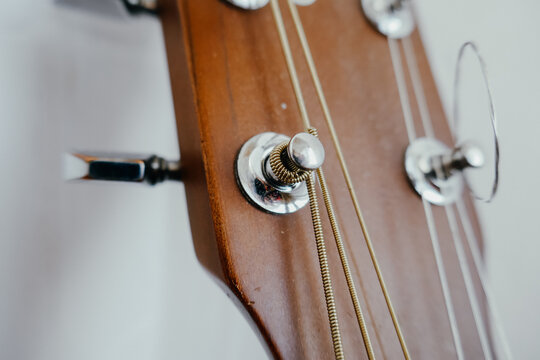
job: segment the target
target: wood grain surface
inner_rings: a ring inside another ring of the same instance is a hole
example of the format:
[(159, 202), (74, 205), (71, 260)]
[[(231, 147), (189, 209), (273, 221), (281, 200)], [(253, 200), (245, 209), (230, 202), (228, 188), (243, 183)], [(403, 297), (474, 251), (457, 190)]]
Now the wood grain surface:
[[(168, 56), (189, 209), (195, 249), (201, 263), (245, 313), (273, 357), (289, 359), (332, 359), (333, 353), (310, 215), (307, 208), (293, 215), (277, 216), (265, 213), (250, 205), (242, 195), (235, 181), (234, 160), (242, 144), (252, 136), (265, 131), (273, 131), (291, 136), (303, 129), (270, 7), (255, 11), (243, 11), (216, 0), (164, 0), (161, 14)], [(456, 357), (422, 202), (407, 183), (403, 168), (403, 156), (408, 140), (386, 39), (371, 28), (363, 16), (358, 0), (321, 0), (299, 10), (363, 211), (411, 356), (416, 359), (452, 359)], [(353, 273), (377, 357), (381, 359), (399, 359), (403, 356), (339, 167), (307, 68), (286, 5), (282, 1), (282, 10), (311, 119), (327, 151), (327, 159), (324, 166), (350, 258)], [(482, 352), (458, 264), (444, 207), (432, 207), (467, 358), (481, 358)], [(329, 225), (325, 222), (327, 246), (346, 356), (351, 359), (365, 359), (366, 355)], [(419, 35), (415, 32), (412, 37), (436, 137), (450, 145), (450, 134)], [(417, 135), (422, 136), (423, 132), (415, 99), (411, 94)], [(467, 197), (466, 201), (478, 238), (481, 236), (472, 203)]]

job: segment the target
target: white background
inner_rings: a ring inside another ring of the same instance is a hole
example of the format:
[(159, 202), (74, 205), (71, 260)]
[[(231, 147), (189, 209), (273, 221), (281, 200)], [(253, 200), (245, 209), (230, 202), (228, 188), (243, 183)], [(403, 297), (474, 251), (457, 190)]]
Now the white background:
[[(61, 8), (49, 1), (3, 0), (0, 12), (0, 151), (3, 171), (0, 180), (0, 359), (214, 359), (265, 358), (261, 345), (234, 307), (197, 264), (192, 247), (182, 184), (166, 184), (152, 188), (134, 185), (102, 184), (67, 184), (62, 181), (61, 153), (69, 149), (154, 153), (177, 159), (179, 155), (162, 35), (158, 20), (150, 18), (124, 19), (108, 18)], [(453, 72), (457, 51), (462, 41), (475, 40), (480, 46), (488, 65), (499, 117), (502, 146), (502, 174), (500, 191), (494, 203), (479, 206), (486, 237), (486, 260), (497, 303), (516, 359), (538, 359), (540, 352), (536, 337), (540, 329), (539, 234), (537, 217), (540, 213), (538, 186), (540, 152), (539, 139), (540, 63), (540, 2), (533, 0), (508, 1), (496, 0), (420, 0), (417, 5), (423, 36), (446, 109), (451, 110)], [(471, 120), (465, 133), (487, 138), (487, 115), (484, 103), (465, 93), (463, 119)]]

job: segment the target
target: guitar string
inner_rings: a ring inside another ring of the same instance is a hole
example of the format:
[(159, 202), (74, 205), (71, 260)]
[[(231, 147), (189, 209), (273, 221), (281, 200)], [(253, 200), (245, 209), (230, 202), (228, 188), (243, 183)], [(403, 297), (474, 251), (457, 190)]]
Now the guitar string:
[[(450, 207), (446, 207), (447, 214), (449, 222), (450, 223), (456, 249), (460, 261), (460, 265), (465, 281), (470, 302), (473, 308), (473, 312), (482, 343), (484, 354), (489, 354), (487, 359), (492, 359), (489, 350), (486, 350), (486, 339), (485, 332), (482, 333), (481, 327), (478, 325), (479, 321), (478, 319), (479, 311), (477, 307), (472, 304), (478, 304), (478, 302), (475, 295), (472, 295), (473, 299), (471, 299), (471, 294), (472, 280), (470, 277), (470, 272), (463, 261), (463, 248), (458, 246), (456, 239), (459, 237), (456, 234), (456, 226), (455, 215)], [(419, 94), (423, 94), (424, 92), (420, 81), (414, 81), (419, 79), (417, 67), (414, 58), (411, 57), (412, 52), (408, 43), (409, 39), (405, 39), (403, 44), (405, 53), (408, 61), (407, 62), (409, 68), (409, 72), (413, 80), (413, 86), (420, 112), (426, 135), (433, 137), (433, 132), (429, 118), (427, 107), (424, 96), (419, 96)], [(321, 104), (325, 113), (325, 117), (329, 117), (328, 107), (326, 105), (324, 98), (320, 96), (321, 92), (320, 83), (316, 77), (316, 72), (314, 72), (313, 62), (309, 53), (306, 52), (306, 48), (307, 42), (303, 43), (302, 45), (309, 64), (311, 59), (310, 68), (318, 93)], [(410, 108), (410, 103), (408, 103), (408, 96), (400, 96), (406, 122), (409, 139), (411, 139), (411, 133), (414, 137), (414, 126), (412, 123), (412, 116)], [(432, 233), (432, 239), (437, 237), (434, 225), (433, 216), (431, 212), (430, 204), (424, 201), (424, 207), (426, 211), (426, 217), (431, 218), (432, 227), (430, 227), (430, 233)], [(398, 88), (401, 87), (400, 91), (400, 95), (407, 93), (402, 90), (406, 89), (406, 85), (404, 85), (403, 73), (402, 74), (401, 65), (396, 73), (396, 78), (400, 77), (403, 81), (397, 80), (398, 84)], [(307, 115), (305, 105), (302, 100), (300, 107), (305, 127), (309, 127), (309, 119), (306, 123)], [(292, 76), (297, 80), (292, 82), (297, 94), (300, 89), (298, 80), (296, 76)], [(287, 0), (293, 14), (293, 19), (296, 12), (295, 6), (291, 4), (291, 0)], [(299, 30), (297, 21), (295, 19), (295, 24), (302, 41), (303, 30)], [(481, 280), (482, 286), (486, 293), (486, 288), (485, 281)], [(507, 353), (507, 357), (510, 358), (507, 344), (505, 343), (505, 349)], [(438, 252), (437, 252), (442, 263), (442, 259), (440, 256), (440, 249), (437, 243)], [(475, 267), (479, 268), (478, 263), (475, 258)], [(334, 136), (333, 126), (329, 125)], [(462, 354), (460, 357), (458, 350), (458, 358), (462, 358)], [(411, 62), (414, 62), (414, 66), (411, 67)], [(430, 215), (428, 217), (428, 207)], [(467, 237), (468, 242), (471, 237)], [(305, 42), (305, 36), (304, 34), (303, 39)], [(464, 275), (468, 272), (469, 276)], [(297, 19), (299, 19), (298, 15), (296, 14)], [(393, 55), (393, 62), (395, 63)], [(447, 281), (440, 281), (447, 283)], [(454, 322), (455, 320), (455, 314), (454, 317)], [(462, 215), (460, 211), (460, 216)]]
[(491, 287), (489, 282), (485, 275), (483, 263), (478, 245), (478, 241), (474, 233), (467, 210), (462, 199), (458, 199), (456, 205), (459, 217), (464, 229), (466, 239), (473, 258), (473, 262), (477, 271), (481, 286), (484, 293), (488, 310), (492, 317), (492, 322), (498, 337), (500, 346), (501, 350), (504, 354), (504, 358), (509, 360), (513, 359), (510, 349), (500, 318), (499, 313), (495, 305), (492, 301), (493, 297), (492, 296)]
[[(474, 234), (469, 215), (461, 197), (456, 203), (459, 216), (464, 229), (466, 239), (473, 257), (473, 261), (479, 277), (481, 286), (485, 296), (487, 311), (487, 316), (491, 316), (491, 322), (490, 333), (494, 330), (499, 341), (494, 343), (496, 355), (502, 352), (506, 359), (512, 359), (511, 351), (494, 301), (489, 283), (486, 276), (481, 253), (479, 249), (479, 242)], [(485, 72), (486, 67), (474, 43), (468, 42), (461, 47), (455, 69), (454, 90), (454, 98), (452, 114), (451, 134), (455, 142), (457, 138), (457, 132), (456, 123), (458, 118), (457, 97), (459, 78), (460, 59), (466, 46), (470, 44), (476, 52), (482, 68), (487, 92), (490, 99), (490, 113), (492, 120), (495, 116), (495, 113), (489, 84)], [(497, 188), (498, 182), (498, 166), (496, 166), (495, 173), (495, 181), (492, 187), (491, 195), (487, 198), (482, 198), (473, 193), (474, 198), (487, 202), (491, 201)], [(495, 155), (497, 160), (499, 156), (499, 150), (498, 141), (495, 141)], [(497, 133), (496, 124), (492, 123), (492, 127), (496, 137)]]
[(411, 78), (415, 97), (416, 98), (424, 131), (427, 137), (435, 138), (434, 132), (425, 96), (422, 96), (425, 92), (421, 81), (417, 63), (410, 37), (407, 37), (402, 40), (406, 61)]
[[(336, 307), (334, 297), (323, 234), (320, 216), (317, 203), (314, 176), (312, 173), (306, 182), (308, 189), (311, 213), (314, 227), (320, 268), (331, 334), (335, 358), (338, 360), (344, 359), (344, 355)], [(279, 6), (278, 0), (270, 0), (273, 15), (277, 28), (282, 50), (285, 57), (288, 70), (305, 129), (311, 133), (311, 126), (305, 103), (294, 63), (283, 20)], [(324, 180), (324, 176), (318, 179), (322, 183)], [(331, 212), (331, 209), (327, 208), (327, 212)]]
[(391, 55), (392, 63), (400, 100), (402, 111), (404, 117), (406, 129), (409, 141), (412, 142), (416, 137), (414, 123), (408, 93), (406, 82), (401, 63), (401, 57), (399, 51), (398, 45), (396, 40), (388, 38), (388, 43)]
[(447, 216), (457, 255), (460, 268), (463, 274), (468, 274), (463, 276), (466, 290), (472, 310), (473, 316), (477, 329), (483, 353), (485, 359), (492, 360), (493, 358), (487, 334), (475, 290), (466, 255), (464, 251), (463, 244), (459, 230), (455, 213), (452, 205), (446, 205), (445, 209)]
[(320, 81), (303, 27), (295, 5), (291, 0), (287, 0), (290, 10), (303, 51), (317, 94), (338, 158), (357, 217), (364, 236), (365, 241), (383, 294), (405, 359), (410, 359), (410, 357), (402, 331), (395, 311), (376, 255), (372, 241), (367, 228), (352, 181), (333, 122)]
[(364, 345), (369, 359), (374, 360), (375, 358), (373, 347), (371, 343), (364, 317), (361, 308), (349, 265), (345, 247), (342, 240), (339, 228), (333, 207), (329, 190), (326, 185), (325, 177), (322, 169), (320, 168), (317, 170), (320, 181), (321, 188), (334, 236), (338, 250), (347, 284), (357, 319), (358, 324), (364, 341)]
[[(433, 250), (439, 278), (452, 334), (453, 340), (455, 347), (458, 360), (464, 359), (463, 350), (456, 319), (443, 260), (441, 254), (439, 241), (435, 223), (430, 203), (422, 197), (423, 205)], [(410, 103), (408, 97), (406, 82), (404, 76), (398, 40), (394, 39), (388, 38), (388, 43), (397, 86), (408, 135), (409, 143), (412, 143), (416, 139)]]
[[(491, 360), (493, 357), (489, 340), (487, 335), (486, 324), (481, 313), (480, 307), (466, 255), (464, 251), (463, 242), (459, 232), (455, 214), (452, 206), (446, 205), (445, 209), (450, 227), (454, 244), (458, 258), (460, 268), (465, 284), (466, 290), (475, 322), (485, 359)], [(428, 137), (435, 138), (432, 126), (432, 122), (427, 105), (426, 99), (418, 69), (416, 58), (410, 38), (406, 38), (402, 42), (404, 49), (416, 99), (420, 110), (421, 119)]]
[(328, 262), (322, 225), (317, 199), (315, 174), (311, 174), (306, 182), (309, 196), (310, 208), (316, 240), (317, 251), (319, 260), (327, 309), (330, 326), (335, 358), (337, 360), (341, 360), (345, 359), (339, 326), (338, 316), (335, 303)]
[(291, 82), (292, 83), (297, 103), (299, 107), (304, 128), (308, 129), (312, 127), (310, 122), (297, 73), (285, 28), (279, 5), (278, 0), (270, 0), (270, 3), (278, 32), (282, 50), (285, 58)]

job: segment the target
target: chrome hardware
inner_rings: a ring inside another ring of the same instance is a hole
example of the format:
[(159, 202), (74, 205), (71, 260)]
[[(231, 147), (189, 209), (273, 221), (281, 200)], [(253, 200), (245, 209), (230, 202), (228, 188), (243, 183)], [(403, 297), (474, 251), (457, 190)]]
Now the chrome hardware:
[(131, 156), (122, 157), (117, 155), (92, 155), (76, 153), (65, 154), (64, 163), (64, 178), (67, 180), (94, 180), (117, 181), (146, 183), (152, 185), (168, 180), (173, 180), (180, 181), (180, 161), (169, 161), (155, 155), (144, 158), (138, 158)]
[(296, 135), (291, 139), (287, 136), (271, 132), (267, 132), (255, 136), (248, 140), (240, 149), (235, 165), (235, 171), (238, 184), (245, 197), (252, 203), (265, 211), (276, 214), (284, 214), (293, 213), (304, 207), (309, 201), (306, 184), (302, 182), (292, 185), (282, 183), (274, 174), (269, 163), (270, 154), (278, 145), (288, 142), (287, 153), (290, 161), (300, 168), (306, 170), (315, 170), (321, 166), (325, 157), (324, 149), (320, 141), (314, 136), (307, 133), (301, 133)]
[(432, 171), (434, 175), (439, 174), (442, 178), (447, 179), (453, 175), (457, 171), (462, 171), (468, 168), (480, 168), (484, 166), (485, 162), (485, 158), (481, 149), (473, 143), (466, 143), (456, 148), (449, 154), (441, 155), (432, 161)]
[(146, 13), (147, 14), (156, 14), (158, 9), (157, 4), (158, 0), (102, 0), (98, 1), (94, 0), (55, 0), (56, 3), (60, 5), (64, 5), (75, 9), (87, 11), (107, 16), (119, 17), (124, 18), (133, 15)]
[(405, 153), (405, 169), (408, 177), (411, 184), (419, 195), (431, 203), (438, 205), (446, 205), (455, 202), (462, 194), (464, 183), (462, 174), (464, 169), (471, 168), (481, 168), (484, 164), (484, 156), (481, 150), (476, 146), (470, 143), (466, 143), (452, 150), (438, 140), (431, 138), (419, 138), (410, 144)]
[[(254, 10), (262, 8), (268, 4), (270, 0), (225, 0), (228, 2), (240, 8), (247, 10)], [(317, 0), (294, 0), (294, 4), (302, 6), (307, 6), (312, 4)]]
[(143, 12), (150, 13), (155, 13), (157, 10), (157, 0), (123, 0), (123, 2), (130, 13), (134, 14), (135, 13), (139, 13)]
[(296, 5), (303, 6), (308, 6), (313, 4), (317, 0), (294, 0), (294, 2)]
[(267, 5), (269, 1), (270, 0), (226, 0), (230, 3), (236, 6), (246, 10), (254, 10), (259, 9)]
[(366, 17), (373, 26), (381, 33), (387, 37), (397, 39), (406, 37), (412, 33), (415, 27), (415, 23), (411, 7), (410, 0), (361, 0), (363, 11)]
[(301, 169), (309, 171), (315, 170), (322, 166), (325, 156), (324, 147), (318, 138), (308, 133), (303, 132), (294, 136), (290, 141), (287, 150), (288, 155), (291, 161)]

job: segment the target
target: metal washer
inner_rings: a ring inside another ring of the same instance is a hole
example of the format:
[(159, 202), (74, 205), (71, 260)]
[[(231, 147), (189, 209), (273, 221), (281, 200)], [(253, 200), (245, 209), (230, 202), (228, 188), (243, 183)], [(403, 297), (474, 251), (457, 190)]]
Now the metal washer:
[(309, 202), (309, 198), (306, 185), (304, 182), (295, 185), (288, 188), (282, 188), (278, 189), (267, 180), (264, 171), (265, 163), (270, 153), (277, 145), (290, 140), (287, 136), (271, 132), (266, 132), (254, 136), (247, 141), (241, 148), (238, 154), (235, 164), (235, 172), (238, 185), (246, 198), (253, 204), (265, 211), (275, 214), (286, 214), (293, 213), (304, 207)]

